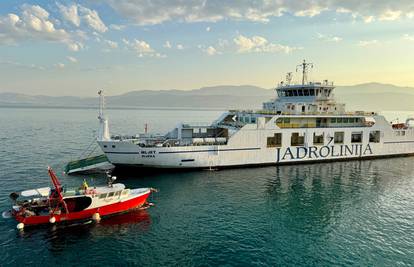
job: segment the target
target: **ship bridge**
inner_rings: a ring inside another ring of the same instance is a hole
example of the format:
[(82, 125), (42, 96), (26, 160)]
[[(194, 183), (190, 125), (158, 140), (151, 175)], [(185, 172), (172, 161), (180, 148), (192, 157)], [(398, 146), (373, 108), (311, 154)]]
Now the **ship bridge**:
[(336, 103), (333, 92), (335, 87), (332, 82), (325, 80), (322, 82), (307, 82), (307, 75), (309, 68), (313, 68), (313, 64), (302, 61), (304, 62), (297, 67), (302, 69), (302, 84), (292, 84), (292, 74), (291, 72), (286, 75), (286, 81), (280, 82), (276, 89), (277, 97), (271, 101), (263, 103), (263, 109), (269, 111), (282, 114), (321, 114), (328, 113), (341, 114), (345, 112), (345, 105), (340, 103)]

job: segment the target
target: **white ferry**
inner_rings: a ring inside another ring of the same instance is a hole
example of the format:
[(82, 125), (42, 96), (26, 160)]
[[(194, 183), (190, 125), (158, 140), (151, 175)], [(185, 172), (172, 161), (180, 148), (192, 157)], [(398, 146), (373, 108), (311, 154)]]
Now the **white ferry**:
[(381, 157), (414, 155), (414, 128), (412, 124), (414, 118), (410, 118), (404, 123), (390, 123), (383, 116), (373, 112), (345, 112), (345, 104), (337, 103), (334, 98), (334, 84), (326, 80), (322, 82), (307, 82), (307, 72), (314, 64), (304, 62), (298, 66), (302, 73), (302, 83), (292, 84), (292, 73), (288, 73), (286, 81), (280, 83), (276, 89), (277, 97), (273, 100), (263, 104), (263, 109), (258, 111), (238, 111), (234, 110), (226, 112), (210, 125), (192, 125), (181, 123), (164, 135), (139, 134), (133, 137), (109, 136), (108, 122), (103, 113), (103, 96), (101, 96), (100, 115), (101, 128), (98, 143), (110, 162), (116, 166), (128, 166), (158, 168), (218, 168), (242, 166), (273, 165), (281, 164), (363, 159)]

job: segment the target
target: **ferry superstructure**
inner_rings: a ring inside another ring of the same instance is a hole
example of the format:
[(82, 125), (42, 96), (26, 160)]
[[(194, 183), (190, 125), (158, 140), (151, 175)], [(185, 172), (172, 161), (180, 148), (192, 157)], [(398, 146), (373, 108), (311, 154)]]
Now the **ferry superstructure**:
[(292, 84), (292, 73), (288, 73), (285, 81), (280, 83), (276, 89), (277, 97), (271, 101), (263, 103), (263, 109), (258, 111), (236, 110), (227, 111), (211, 124), (205, 125), (192, 125), (181, 123), (164, 135), (139, 134), (131, 137), (109, 135), (108, 122), (103, 113), (103, 99), (101, 99), (100, 116), (101, 127), (98, 143), (110, 162), (116, 166), (128, 166), (152, 168), (216, 168), (315, 162), (372, 158), (380, 157), (414, 155), (414, 128), (411, 123), (414, 119), (410, 118), (404, 123), (391, 124), (385, 117), (374, 112), (345, 112), (345, 104), (335, 102), (333, 83), (326, 80), (322, 82), (307, 82), (308, 69), (314, 66), (304, 61), (298, 67), (302, 72), (302, 83)]

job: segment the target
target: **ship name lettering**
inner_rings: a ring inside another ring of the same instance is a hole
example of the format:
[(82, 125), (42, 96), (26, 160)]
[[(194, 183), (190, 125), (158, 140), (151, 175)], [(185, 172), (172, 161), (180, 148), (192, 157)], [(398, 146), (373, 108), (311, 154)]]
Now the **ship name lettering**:
[(318, 147), (319, 146), (301, 147), (289, 147), (284, 150), (280, 148), (277, 148), (277, 162), (288, 160), (309, 159), (315, 159), (331, 157), (338, 157), (359, 156), (372, 155), (373, 153), (371, 146), (368, 144), (365, 146), (361, 144), (354, 144), (350, 145), (341, 145), (337, 146), (333, 145), (331, 146), (327, 145)]

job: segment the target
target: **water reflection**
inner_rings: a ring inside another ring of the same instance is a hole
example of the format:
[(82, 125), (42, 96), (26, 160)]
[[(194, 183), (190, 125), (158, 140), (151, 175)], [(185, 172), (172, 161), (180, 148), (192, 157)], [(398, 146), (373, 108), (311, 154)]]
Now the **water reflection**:
[(79, 222), (63, 225), (48, 225), (33, 227), (28, 227), (23, 230), (25, 231), (16, 232), (17, 236), (29, 242), (41, 242), (47, 249), (53, 253), (58, 253), (70, 248), (71, 247), (86, 241), (90, 242), (91, 240), (124, 234), (129, 231), (133, 231), (135, 235), (141, 233), (147, 232), (150, 228), (151, 222), (151, 218), (149, 214), (146, 210), (133, 210), (133, 211), (104, 218), (98, 223), (91, 221)]
[[(373, 205), (384, 192), (399, 184), (395, 177), (401, 172), (401, 176), (406, 175), (408, 170), (411, 174), (414, 170), (396, 166), (396, 164), (405, 164), (401, 161), (392, 161), (393, 165), (392, 172), (383, 166), (389, 165), (389, 159), (382, 160), (348, 161), (325, 164), (315, 164), (280, 166), (275, 167), (272, 176), (268, 177), (265, 183), (265, 189), (269, 212), (274, 212), (275, 208), (279, 210), (278, 214), (289, 218), (285, 225), (293, 230), (304, 231), (308, 228), (318, 229), (330, 227), (346, 216), (347, 211), (358, 206), (364, 207)], [(296, 224), (295, 221), (302, 221), (301, 225)]]

